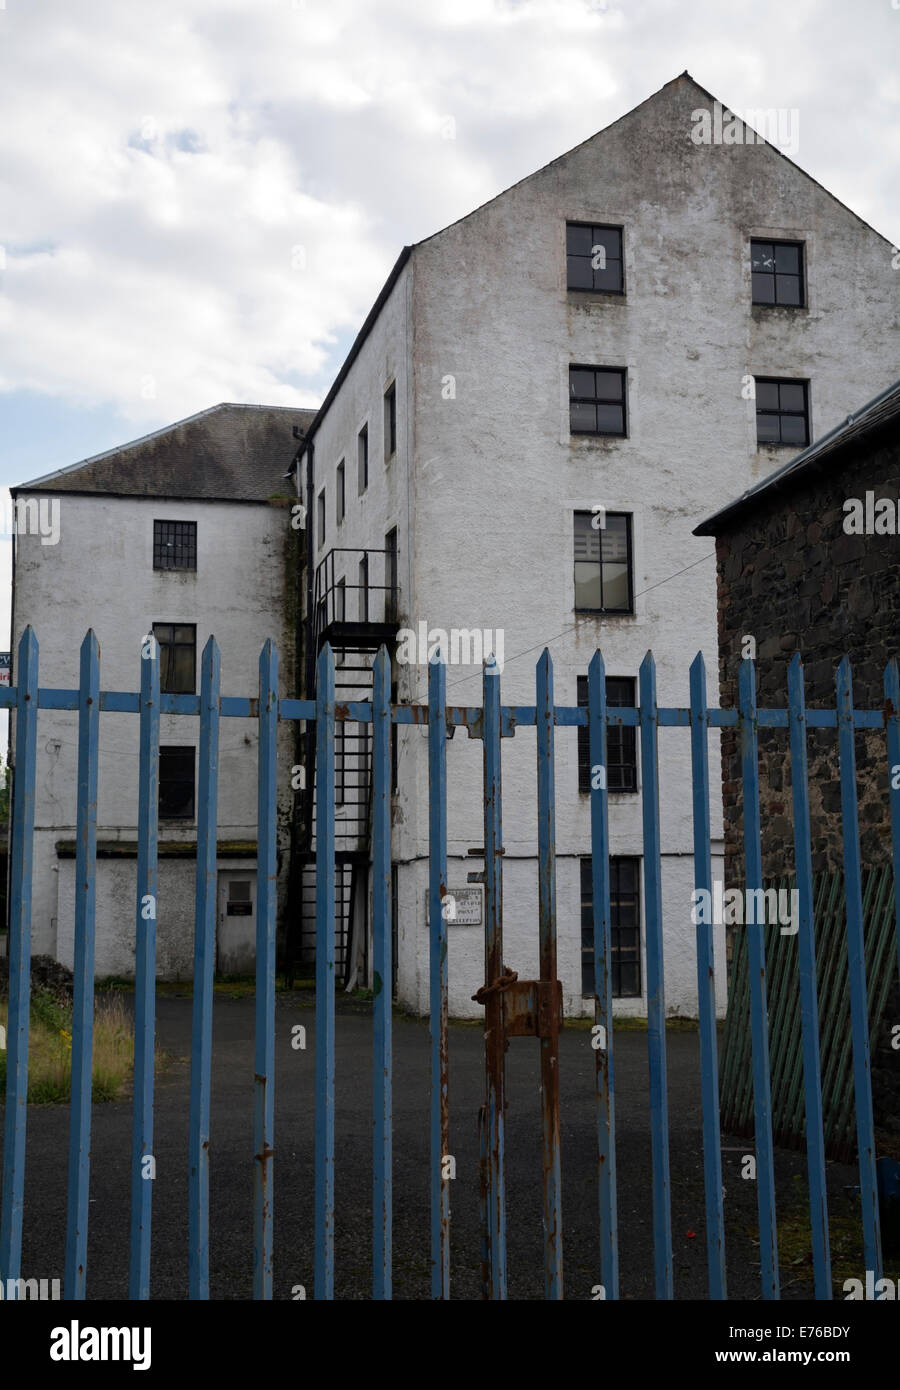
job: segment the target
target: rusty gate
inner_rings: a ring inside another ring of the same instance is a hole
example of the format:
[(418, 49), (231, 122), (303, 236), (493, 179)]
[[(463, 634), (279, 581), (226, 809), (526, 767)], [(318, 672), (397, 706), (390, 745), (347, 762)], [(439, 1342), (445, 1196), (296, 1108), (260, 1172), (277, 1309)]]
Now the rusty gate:
[[(475, 997), (485, 1010), (485, 1092), (480, 1121), (484, 1295), (506, 1298), (505, 1045), (508, 1036), (533, 1036), (540, 1046), (545, 1297), (563, 1298), (558, 1040), (563, 1018), (556, 952), (555, 729), (587, 726), (590, 753), (595, 1002), (597, 1225), (603, 1297), (618, 1298), (618, 1261), (606, 729), (613, 724), (638, 729), (640, 738), (655, 1297), (673, 1297), (660, 848), (659, 729), (690, 729), (695, 888), (712, 891), (708, 730), (738, 725), (742, 745), (746, 887), (762, 889), (757, 728), (788, 728), (792, 754), (799, 921), (800, 1002), (809, 1184), (816, 1297), (831, 1298), (813, 919), (806, 729), (835, 728), (840, 752), (854, 1086), (866, 1269), (882, 1272), (870, 1073), (854, 743), (857, 729), (884, 729), (888, 764), (900, 765), (900, 683), (895, 662), (886, 671), (884, 709), (854, 710), (849, 662), (838, 669), (835, 709), (806, 711), (800, 658), (791, 663), (788, 709), (757, 710), (754, 662), (741, 663), (739, 709), (709, 709), (702, 655), (690, 667), (690, 705), (659, 709), (652, 654), (641, 664), (637, 707), (607, 709), (603, 656), (590, 662), (587, 707), (556, 706), (549, 652), (537, 664), (535, 705), (502, 706), (500, 674), (492, 660), (485, 664), (481, 707), (448, 706), (445, 665), (436, 655), (429, 664), (428, 707), (391, 703), (390, 658), (383, 646), (375, 661), (371, 701), (336, 703), (334, 656), (327, 644), (319, 654), (315, 700), (278, 698), (278, 655), (269, 641), (260, 655), (258, 693), (245, 697), (221, 696), (219, 650), (212, 637), (203, 652), (201, 695), (161, 695), (156, 649), (142, 652), (140, 692), (101, 691), (99, 645), (91, 632), (82, 645), (79, 689), (40, 689), (37, 640), (28, 628), (18, 649), (15, 687), (0, 690), (0, 705), (17, 712), (10, 890), (10, 985), (0, 1275), (7, 1287), (19, 1278), (23, 1222), (29, 1033), (31, 909), (38, 710), (78, 711), (75, 976), (65, 1298), (85, 1298), (90, 1162), (99, 723), (102, 712), (130, 713), (139, 719), (138, 832), (130, 1298), (149, 1298), (152, 1189), (141, 1168), (153, 1151), (156, 948), (157, 836), (160, 713), (200, 715), (200, 744), (190, 1110), (189, 1286), (192, 1299), (209, 1298), (209, 1153), (219, 725), (222, 718), (252, 719), (258, 726), (258, 878), (254, 1092), (254, 1297), (272, 1298), (277, 725), (284, 720), (306, 720), (315, 726), (316, 807), (315, 1298), (334, 1295), (335, 1053), (335, 724), (346, 719), (372, 726), (372, 931), (374, 998), (373, 1298), (390, 1299), (392, 1290), (391, 727), (416, 723), (428, 725), (431, 1087), (430, 1161), (432, 1297), (450, 1297), (448, 1038), (447, 738), (460, 725), (483, 744), (484, 870), (469, 877), (485, 886), (485, 980)], [(536, 730), (540, 978), (522, 981), (504, 961), (501, 740), (530, 725)], [(712, 924), (695, 926), (702, 1085), (706, 1236), (709, 1295), (726, 1296)], [(764, 936), (748, 927), (757, 1189), (763, 1298), (779, 1298)], [(894, 869), (900, 868), (900, 788), (890, 782)]]

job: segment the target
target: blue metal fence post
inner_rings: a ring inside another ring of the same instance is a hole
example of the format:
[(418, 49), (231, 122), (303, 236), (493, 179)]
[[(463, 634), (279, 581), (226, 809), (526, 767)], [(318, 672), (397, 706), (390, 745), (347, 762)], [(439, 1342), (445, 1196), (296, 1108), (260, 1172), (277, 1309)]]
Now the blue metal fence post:
[[(775, 1206), (770, 1069), (769, 1058), (764, 922), (754, 924), (746, 923), (750, 969), (750, 1005), (753, 1072), (754, 1114), (762, 1293), (764, 1299), (778, 1299), (779, 1279)], [(747, 657), (740, 662), (739, 693), (743, 796), (746, 901), (749, 905), (751, 891), (757, 904), (762, 901), (762, 873), (755, 662)]]
[(334, 1095), (335, 1073), (335, 789), (334, 762), (335, 687), (334, 659), (331, 647), (326, 642), (319, 655), (317, 669), (316, 710), (316, 1038), (314, 1225), (314, 1263), (315, 1299), (325, 1301), (333, 1299), (334, 1275)]
[(152, 1205), (155, 1158), (153, 1154), (154, 1132), (154, 1100), (156, 935), (158, 892), (158, 827), (160, 684), (158, 642), (149, 634), (142, 643), (140, 693), (139, 738), (138, 836), (136, 914), (134, 1085), (132, 1137), (131, 1229), (129, 1299), (149, 1300)]
[(563, 1270), (560, 1135), (559, 1059), (558, 1055), (557, 976), (556, 828), (555, 819), (555, 716), (552, 663), (549, 650), (545, 648), (536, 668), (536, 746), (537, 750), (539, 923), (540, 981), (550, 992), (551, 1034), (540, 1038), (542, 1119), (543, 1220), (545, 1297), (553, 1301), (563, 1299)]
[(270, 638), (264, 645), (259, 656), (256, 974), (254, 1093), (254, 1300), (271, 1300), (273, 1290), (273, 1206), (276, 915), (277, 903), (277, 781), (278, 693), (278, 655)]
[(392, 1298), (392, 982), (393, 978), (391, 912), (391, 664), (386, 646), (382, 646), (375, 657), (372, 703), (373, 733), (373, 974), (374, 998), (373, 1077), (373, 1299), (386, 1301)]
[(788, 671), (791, 771), (794, 820), (794, 838), (799, 917), (797, 926), (807, 1154), (815, 1291), (816, 1299), (829, 1301), (832, 1297), (820, 1060), (817, 981), (807, 750), (807, 728), (803, 668), (799, 652), (793, 656)]
[(203, 651), (200, 708), (200, 738), (194, 967), (193, 986), (191, 1084), (190, 1088), (189, 1297), (195, 1300), (209, 1299), (209, 1156), (213, 989), (215, 963), (217, 896), (217, 806), (220, 705), (220, 652), (214, 638), (210, 637)]
[(437, 651), (429, 663), (429, 718), (428, 741), (429, 767), (429, 942), (431, 1073), (430, 1151), (431, 1171), (431, 1294), (434, 1299), (449, 1299), (450, 1178), (444, 1174), (443, 1161), (449, 1146), (448, 1072), (448, 978), (446, 913), (455, 913), (455, 903), (449, 898), (447, 880), (446, 653)]
[(591, 785), (590, 800), (591, 822), (593, 931), (595, 990), (595, 1024), (592, 1033), (596, 1078), (601, 1279), (606, 1299), (616, 1300), (619, 1296), (617, 1222), (611, 951), (607, 749), (607, 714), (605, 664), (598, 650), (590, 662), (588, 677), (588, 724)]
[(640, 729), (642, 785), (643, 851), (645, 899), (647, 972), (648, 1044), (649, 1059), (655, 1286), (657, 1299), (671, 1299), (673, 1294), (667, 1089), (659, 797), (657, 704), (655, 661), (649, 651), (640, 666)]
[(9, 992), (7, 1042), (7, 1067), (2, 1202), (0, 1218), (0, 1279), (8, 1281), (20, 1278), (24, 1192), (30, 1001), (30, 956), (38, 691), (38, 644), (30, 626), (25, 629), (18, 647), (16, 670), (16, 697), (15, 766), (13, 783), (9, 934)]
[(882, 1278), (882, 1263), (871, 1079), (868, 1011), (858, 821), (854, 717), (850, 660), (845, 656), (839, 664), (836, 676), (842, 826), (854, 1083), (865, 1268), (874, 1271), (875, 1280)]
[(85, 1299), (90, 1170), (94, 996), (96, 861), (100, 689), (99, 645), (92, 629), (82, 643), (80, 661), (77, 785), (77, 833), (75, 879), (73, 1023), (72, 1027), (70, 1121), (64, 1295), (67, 1300)]
[(898, 980), (900, 980), (900, 671), (895, 657), (887, 665), (884, 675), (884, 690), (886, 698), (890, 705), (890, 711), (886, 716), (886, 737), (888, 761), (888, 780), (891, 816), (892, 851)]
[[(68, 1153), (65, 1298), (85, 1299), (89, 1186), (100, 709), (140, 711), (134, 1101), (132, 1127), (130, 1298), (149, 1299), (152, 1162), (160, 710), (158, 649), (153, 638), (144, 639), (140, 695), (100, 691), (99, 646), (92, 630), (82, 643), (79, 690), (38, 692), (38, 645), (29, 627), (19, 645), (11, 849), (10, 1006), (0, 1239), (0, 1280), (19, 1280), (23, 1220), (30, 1001), (30, 928), (38, 697), (45, 708), (79, 710), (71, 1126)], [(840, 770), (853, 1061), (866, 1270), (882, 1277), (855, 754), (855, 729), (880, 727), (883, 717), (889, 762), (894, 882), (900, 881), (900, 669), (894, 660), (884, 672), (884, 714), (854, 711), (850, 660), (844, 656), (836, 675), (836, 713), (807, 712), (799, 652), (788, 668), (788, 710), (758, 712), (754, 661), (740, 663), (738, 724), (740, 731), (760, 1258), (764, 1298), (779, 1298), (764, 918), (757, 725), (789, 727), (798, 912), (796, 920), (814, 1281), (818, 1300), (832, 1298), (816, 970), (807, 727), (836, 723)], [(220, 653), (212, 637), (202, 655), (189, 1179), (190, 1298), (209, 1298), (209, 1130), (217, 904), (217, 792), (221, 713), (259, 720), (254, 1140), (254, 1298), (272, 1297), (278, 657), (270, 640), (259, 658), (259, 701), (220, 698)], [(505, 1298), (506, 1290), (504, 989), (514, 980), (503, 962), (501, 733), (534, 717), (536, 737), (541, 988), (558, 984), (556, 962), (555, 723), (573, 723), (572, 712), (554, 706), (553, 666), (547, 649), (537, 665), (534, 709), (504, 710), (492, 657), (483, 672), (486, 1103), (479, 1117), (482, 1228), (486, 1296)], [(652, 652), (640, 664), (640, 733), (656, 1297), (673, 1297), (665, 1035), (658, 726), (690, 724), (695, 890), (712, 898), (708, 729), (731, 722), (716, 711), (709, 713), (703, 654), (690, 665), (690, 711), (659, 709)], [(327, 644), (319, 656), (316, 701), (316, 874), (315, 1298), (334, 1298), (335, 891), (334, 657)], [(375, 659), (372, 704), (359, 717), (373, 721), (373, 1297), (392, 1298), (391, 731), (390, 658), (383, 646)], [(446, 708), (446, 665), (438, 652), (429, 664), (429, 870), (431, 1041), (432, 1291), (435, 1298), (449, 1298), (449, 1182), (442, 1171), (449, 1147), (447, 922), (455, 917), (447, 882), (447, 740), (454, 721), (476, 730), (471, 713)], [(588, 709), (582, 716), (589, 732), (601, 1273), (605, 1298), (618, 1298), (606, 675), (599, 650), (589, 664)], [(710, 1297), (725, 1298), (713, 923), (709, 914), (696, 917), (705, 1190)], [(560, 1121), (555, 1036), (541, 1037), (546, 1297), (562, 1299)], [(312, 704), (290, 700), (284, 717), (312, 715)], [(900, 967), (900, 893), (894, 894)]]
[(490, 992), (485, 999), (486, 1116), (488, 1159), (487, 1182), (488, 1241), (490, 1298), (504, 1301), (507, 1293), (505, 1183), (505, 1066), (502, 989), (497, 987), (504, 977), (502, 919), (502, 837), (500, 675), (495, 661), (492, 657), (485, 665), (483, 677), (483, 765), (484, 769), (485, 897), (485, 983)]
[[(726, 1277), (719, 1107), (714, 958), (714, 926), (711, 912), (705, 922), (697, 912), (696, 941), (701, 1067), (707, 1254), (710, 1299), (726, 1299)], [(690, 669), (690, 703), (693, 799), (694, 876), (695, 891), (709, 895), (707, 901), (712, 902), (712, 884), (707, 690), (705, 665), (702, 653), (698, 653)]]

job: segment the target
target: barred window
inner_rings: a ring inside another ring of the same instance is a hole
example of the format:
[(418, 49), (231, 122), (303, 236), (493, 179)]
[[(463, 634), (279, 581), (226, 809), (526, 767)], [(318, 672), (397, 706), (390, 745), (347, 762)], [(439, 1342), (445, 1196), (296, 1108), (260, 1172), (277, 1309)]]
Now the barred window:
[[(637, 790), (637, 770), (636, 727), (607, 724), (607, 787), (609, 791), (632, 792)], [(608, 709), (618, 707), (635, 708), (635, 680), (631, 677), (606, 677), (606, 697)], [(589, 728), (580, 724), (577, 731), (579, 792), (589, 793), (591, 789)], [(577, 679), (577, 702), (579, 706), (588, 706), (588, 678), (580, 675)]]
[(154, 520), (153, 560), (154, 569), (176, 569), (197, 570), (197, 522), (189, 522)]
[[(613, 997), (641, 997), (639, 859), (626, 857), (611, 857), (609, 861), (610, 885), (610, 946), (611, 990)], [(595, 993), (592, 859), (588, 857), (581, 859), (582, 991), (587, 996)]]

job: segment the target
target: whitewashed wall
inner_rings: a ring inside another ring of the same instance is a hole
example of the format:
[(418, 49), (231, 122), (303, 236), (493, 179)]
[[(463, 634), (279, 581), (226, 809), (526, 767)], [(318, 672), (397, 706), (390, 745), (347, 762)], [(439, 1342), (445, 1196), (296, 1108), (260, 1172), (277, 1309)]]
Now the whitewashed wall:
[[(197, 692), (203, 646), (212, 634), (221, 648), (222, 695), (257, 696), (259, 650), (270, 635), (280, 648), (280, 694), (294, 695), (294, 634), (289, 623), (285, 584), (295, 543), (286, 506), (61, 495), (59, 544), (43, 545), (35, 534), (17, 537), (14, 648), (30, 622), (40, 643), (40, 686), (69, 688), (78, 685), (80, 644), (89, 625), (96, 631), (101, 651), (101, 689), (139, 690), (141, 640), (155, 622), (189, 622), (197, 624)], [(73, 927), (72, 860), (57, 860), (55, 842), (74, 839), (76, 811), (77, 713), (44, 711), (39, 714), (32, 950), (70, 959)], [(98, 839), (137, 840), (138, 716), (103, 713), (100, 722)], [(257, 728), (254, 720), (223, 718), (220, 725), (218, 839), (246, 841), (256, 839)], [(134, 862), (104, 860), (98, 868), (97, 973), (130, 974), (134, 955)], [(161, 978), (190, 975), (195, 862), (160, 861), (159, 965)], [(153, 570), (153, 520), (197, 521), (197, 572)], [(285, 723), (279, 732), (279, 810), (281, 821), (290, 814), (293, 749), (291, 726)], [(161, 743), (199, 745), (199, 717), (166, 715), (161, 719)], [(196, 815), (192, 822), (161, 820), (160, 839), (196, 840)], [(287, 859), (285, 854), (279, 892), (285, 892)]]
[[(388, 365), (386, 340), (402, 345), (396, 324), (407, 305), (411, 419), (401, 426), (413, 464), (405, 517), (397, 499), (354, 516), (354, 543), (378, 544), (389, 516), (411, 527), (401, 540), (404, 611), (412, 627), (504, 629), (503, 703), (534, 703), (534, 666), (545, 643), (554, 657), (556, 702), (576, 704), (576, 680), (600, 646), (609, 675), (635, 676), (648, 648), (655, 654), (660, 705), (687, 705), (689, 663), (700, 649), (706, 654), (708, 701), (715, 706), (718, 687), (715, 568), (712, 543), (690, 534), (699, 521), (790, 458), (792, 450), (756, 447), (755, 405), (741, 393), (748, 376), (809, 378), (812, 437), (819, 436), (893, 380), (900, 288), (889, 244), (770, 146), (698, 146), (691, 141), (692, 113), (705, 99), (687, 78), (440, 234), (420, 244), (317, 436), (317, 467), (324, 478), (343, 453), (351, 460), (357, 422), (378, 409)], [(696, 1013), (695, 931), (690, 916), (692, 830), (688, 731), (663, 729), (660, 744), (666, 1003), (670, 1013)], [(428, 984), (425, 910), (428, 786), (426, 731), (404, 731), (393, 853), (401, 863), (400, 998), (425, 1009)], [(524, 977), (537, 965), (535, 734), (522, 730), (504, 744), (505, 960)], [(597, 504), (633, 514), (635, 614), (601, 619), (574, 613), (572, 514)], [(578, 794), (575, 731), (560, 730), (557, 743), (560, 969), (570, 1011), (581, 1012), (578, 857), (590, 852), (588, 798)], [(568, 364), (623, 366), (628, 374), (628, 438), (603, 440), (569, 436)], [(573, 296), (566, 289), (565, 221), (623, 225), (626, 297)], [(806, 245), (808, 308), (794, 310), (751, 307), (750, 237), (797, 239)], [(450, 749), (449, 850), (456, 857), (482, 842), (481, 746), (458, 731)], [(469, 997), (482, 978), (482, 942), (473, 928), (450, 927), (450, 994), (453, 1013), (480, 1014)], [(610, 795), (612, 853), (641, 855), (640, 796)], [(710, 735), (714, 874), (722, 874), (718, 734)], [(481, 674), (449, 668), (449, 703), (481, 704)], [(400, 693), (425, 701), (426, 670), (409, 667)], [(758, 633), (759, 657), (777, 648), (783, 633)], [(645, 1013), (647, 999), (619, 1001), (620, 1012)], [(724, 1006), (724, 970), (719, 971), (719, 1007)]]

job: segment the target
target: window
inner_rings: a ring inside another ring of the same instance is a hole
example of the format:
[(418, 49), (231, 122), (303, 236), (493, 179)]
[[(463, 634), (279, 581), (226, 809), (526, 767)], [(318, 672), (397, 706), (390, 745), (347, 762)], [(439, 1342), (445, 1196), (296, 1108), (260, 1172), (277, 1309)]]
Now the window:
[(194, 747), (172, 746), (161, 746), (159, 752), (159, 818), (178, 818), (193, 817), (195, 794), (195, 751)]
[(160, 680), (160, 693), (196, 693), (196, 624), (153, 623), (153, 634), (159, 646)]
[(384, 425), (385, 461), (389, 460), (396, 451), (396, 383), (392, 383), (384, 398)]
[(335, 592), (335, 620), (339, 622), (346, 622), (346, 579), (343, 577), (337, 581)]
[(250, 880), (229, 880), (226, 907), (226, 916), (253, 916), (252, 886)]
[(599, 368), (572, 365), (569, 370), (570, 410), (570, 430), (572, 434), (605, 435), (626, 436), (625, 404), (625, 369)]
[(342, 459), (337, 466), (336, 475), (336, 524), (340, 524), (343, 520), (345, 515), (345, 463)]
[(318, 494), (317, 505), (317, 509), (318, 529), (317, 542), (319, 549), (325, 544), (326, 531), (326, 499), (325, 488)]
[(570, 222), (566, 224), (567, 289), (624, 294), (622, 228)]
[(197, 522), (187, 522), (154, 520), (153, 553), (153, 568), (163, 570), (178, 569), (197, 570)]
[(791, 381), (761, 378), (755, 378), (757, 433), (757, 444), (804, 446), (809, 443), (808, 402), (808, 384), (804, 381)]
[[(632, 792), (637, 791), (637, 774), (636, 727), (607, 724), (607, 787), (609, 791)], [(635, 679), (630, 677), (606, 677), (607, 707), (635, 708)], [(585, 725), (577, 727), (579, 792), (589, 793), (591, 789), (589, 728)], [(578, 676), (577, 681), (577, 704), (583, 707), (588, 706), (588, 677)]]
[(369, 565), (368, 554), (365, 554), (358, 564), (358, 608), (359, 622), (369, 622)]
[[(610, 858), (610, 942), (611, 988), (613, 997), (641, 997), (639, 864), (637, 858)], [(589, 857), (581, 859), (582, 987), (584, 995), (595, 995), (592, 862)]]
[(760, 305), (804, 306), (803, 270), (803, 244), (790, 242), (770, 242), (751, 239), (752, 303)]
[(398, 548), (397, 528), (393, 527), (385, 536), (385, 621), (393, 621), (396, 615), (398, 600), (398, 575), (397, 560)]
[(628, 514), (605, 513), (603, 527), (595, 527), (592, 523), (598, 518), (590, 512), (579, 512), (574, 515), (574, 550), (575, 610), (614, 613), (632, 613), (633, 607), (631, 519)]
[(368, 485), (368, 427), (366, 423), (360, 431), (358, 437), (358, 494), (362, 495), (367, 489)]
[(335, 721), (334, 731), (335, 807), (342, 807), (346, 802), (347, 770), (346, 721)]

